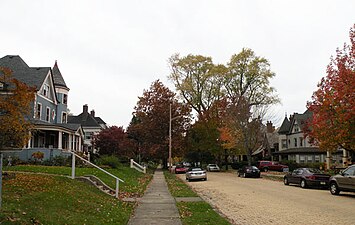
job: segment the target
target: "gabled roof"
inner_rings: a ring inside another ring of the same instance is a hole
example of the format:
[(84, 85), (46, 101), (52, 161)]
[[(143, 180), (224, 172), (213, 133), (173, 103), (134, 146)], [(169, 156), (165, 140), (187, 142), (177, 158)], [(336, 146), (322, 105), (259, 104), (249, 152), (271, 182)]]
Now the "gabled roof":
[(101, 127), (94, 117), (91, 114), (84, 112), (76, 116), (68, 116), (68, 123), (80, 124), (84, 127), (96, 127), (101, 128)]
[(279, 134), (287, 134), (289, 132), (291, 124), (288, 118), (286, 117), (285, 117), (283, 122), (279, 130), (278, 131)]
[(55, 65), (54, 65), (52, 70), (54, 82), (55, 86), (59, 86), (64, 87), (68, 89), (68, 87), (67, 87), (62, 75), (58, 67), (57, 62), (58, 61), (55, 61)]
[(49, 72), (50, 72), (51, 68), (49, 67), (29, 67), (20, 56), (16, 55), (8, 55), (1, 58), (0, 59), (0, 66), (5, 67), (6, 67), (12, 70), (12, 77), (32, 87), (36, 87), (37, 90), (39, 90)]

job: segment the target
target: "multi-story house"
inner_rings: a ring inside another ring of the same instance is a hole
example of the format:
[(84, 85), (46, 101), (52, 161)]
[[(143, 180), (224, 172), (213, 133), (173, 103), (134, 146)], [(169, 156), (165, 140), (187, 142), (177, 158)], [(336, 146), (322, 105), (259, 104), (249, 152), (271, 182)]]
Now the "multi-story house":
[(295, 113), (288, 118), (286, 116), (278, 131), (279, 137), (279, 141), (278, 151), (273, 154), (273, 156), (279, 157), (279, 161), (284, 160), (291, 160), (301, 164), (314, 163), (326, 163), (328, 168), (332, 165), (337, 165), (341, 166), (342, 163), (347, 162), (347, 154), (345, 150), (337, 150), (332, 156), (329, 151), (322, 151), (315, 145), (311, 144), (308, 137), (305, 137), (304, 131), (306, 122), (312, 115), (311, 111), (306, 110), (303, 114)]
[(16, 153), (19, 158), (23, 160), (30, 159), (33, 152), (38, 151), (44, 152), (44, 158), (46, 159), (71, 151), (82, 151), (82, 146), (83, 132), (80, 124), (67, 123), (68, 115), (68, 97), (69, 89), (66, 84), (56, 62), (53, 67), (29, 67), (21, 57), (17, 55), (8, 55), (0, 59), (0, 66), (8, 68), (12, 70), (12, 77), (36, 89), (34, 101), (31, 104), (31, 112), (28, 118), (34, 126), (31, 131), (31, 137), (27, 144), (20, 153)]
[(106, 124), (100, 117), (96, 117), (95, 115), (95, 111), (91, 110), (89, 114), (88, 110), (88, 106), (86, 103), (83, 107), (83, 112), (77, 116), (68, 115), (68, 123), (79, 124), (81, 124), (84, 134), (84, 150), (90, 152), (95, 153), (96, 149), (93, 148), (92, 144), (92, 140), (93, 136), (97, 134), (102, 130), (107, 128)]

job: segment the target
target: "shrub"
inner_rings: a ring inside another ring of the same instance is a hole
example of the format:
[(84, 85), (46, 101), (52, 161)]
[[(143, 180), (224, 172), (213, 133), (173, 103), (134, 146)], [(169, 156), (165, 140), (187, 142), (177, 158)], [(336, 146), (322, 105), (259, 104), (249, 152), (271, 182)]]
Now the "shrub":
[(115, 156), (109, 156), (105, 155), (105, 156), (100, 157), (102, 158), (97, 159), (96, 164), (101, 165), (103, 165), (108, 166), (112, 168), (116, 168), (120, 166), (121, 164), (120, 160)]

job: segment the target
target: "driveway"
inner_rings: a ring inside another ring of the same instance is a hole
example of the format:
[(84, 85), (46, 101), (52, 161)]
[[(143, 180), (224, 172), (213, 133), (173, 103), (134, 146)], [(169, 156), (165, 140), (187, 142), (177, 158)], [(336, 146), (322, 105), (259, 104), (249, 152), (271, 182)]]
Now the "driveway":
[[(243, 178), (237, 177), (236, 173), (216, 173), (208, 172), (208, 181), (199, 181), (187, 182), (202, 198), (216, 208), (235, 224), (251, 225), (260, 224), (278, 224), (282, 225), (289, 224), (339, 224), (346, 225), (355, 224), (355, 194), (342, 192), (340, 196), (332, 196), (328, 190), (308, 189), (302, 189), (297, 186), (285, 186), (282, 182), (263, 179)], [(181, 179), (185, 180), (185, 175), (178, 175)]]

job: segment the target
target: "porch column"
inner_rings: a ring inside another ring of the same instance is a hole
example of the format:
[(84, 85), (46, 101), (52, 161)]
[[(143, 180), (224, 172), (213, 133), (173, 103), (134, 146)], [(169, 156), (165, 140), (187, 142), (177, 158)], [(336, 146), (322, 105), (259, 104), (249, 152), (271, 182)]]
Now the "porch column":
[(32, 148), (31, 144), (32, 136), (30, 131), (29, 133), (29, 137), (30, 137), (28, 141), (27, 148)]
[(331, 157), (332, 159), (331, 153), (328, 149), (327, 151), (326, 162), (326, 168), (328, 171), (331, 167)]
[(62, 133), (60, 130), (58, 133), (58, 149), (62, 149)]
[(81, 136), (78, 136), (79, 141), (78, 139), (79, 147), (78, 145), (79, 149), (78, 147), (79, 151), (82, 151), (81, 140)]
[(69, 138), (68, 142), (69, 140), (68, 146), (68, 150), (71, 151), (72, 149), (72, 134), (69, 134), (69, 137), (68, 140)]
[(348, 165), (348, 159), (349, 161), (347, 152), (344, 148), (343, 151), (342, 164), (343, 168), (346, 168)]

